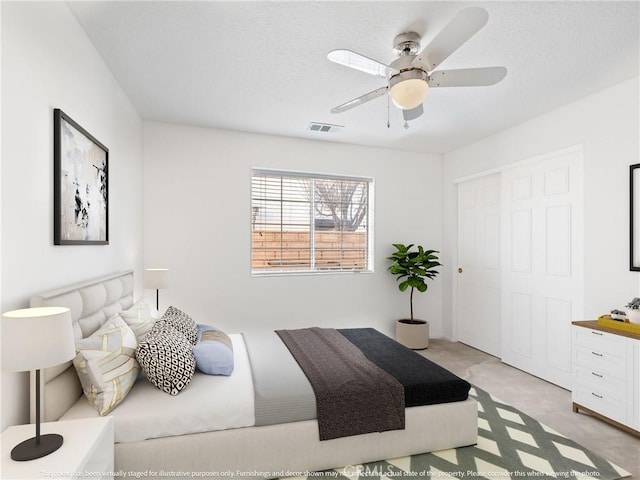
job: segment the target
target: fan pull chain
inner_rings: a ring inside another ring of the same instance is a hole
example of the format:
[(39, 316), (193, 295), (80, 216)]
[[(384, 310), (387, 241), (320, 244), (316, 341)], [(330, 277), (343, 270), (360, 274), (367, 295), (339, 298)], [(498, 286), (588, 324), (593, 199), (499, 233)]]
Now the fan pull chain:
[(387, 95), (387, 128), (390, 128), (390, 108), (389, 101), (390, 103), (389, 96), (390, 95)]

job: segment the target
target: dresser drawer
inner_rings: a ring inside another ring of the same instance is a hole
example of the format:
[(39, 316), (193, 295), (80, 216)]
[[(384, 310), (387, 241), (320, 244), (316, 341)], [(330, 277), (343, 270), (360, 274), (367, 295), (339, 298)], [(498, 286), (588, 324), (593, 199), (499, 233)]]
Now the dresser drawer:
[(583, 367), (591, 370), (599, 374), (605, 375), (616, 378), (622, 381), (627, 381), (627, 364), (625, 359), (599, 350), (595, 348), (587, 348), (580, 346), (576, 346), (573, 350), (573, 359), (574, 369), (577, 367)]
[(597, 321), (578, 321), (572, 323), (572, 398), (574, 413), (582, 409), (586, 409), (608, 422), (640, 437), (640, 335), (629, 334), (608, 329), (602, 330)]
[(607, 395), (607, 397), (615, 400), (621, 403), (627, 403), (628, 394), (626, 381), (617, 378), (605, 373), (601, 373), (593, 369), (580, 366), (574, 366), (573, 377), (573, 384), (574, 388), (578, 387), (596, 392), (600, 392)]
[(586, 328), (573, 328), (574, 334), (573, 338), (574, 346), (579, 346), (595, 349), (601, 353), (607, 353), (622, 358), (626, 358), (626, 339), (621, 336)]
[(627, 404), (618, 400), (605, 392), (576, 385), (572, 393), (572, 401), (575, 403), (599, 413), (613, 420), (623, 424), (627, 424)]

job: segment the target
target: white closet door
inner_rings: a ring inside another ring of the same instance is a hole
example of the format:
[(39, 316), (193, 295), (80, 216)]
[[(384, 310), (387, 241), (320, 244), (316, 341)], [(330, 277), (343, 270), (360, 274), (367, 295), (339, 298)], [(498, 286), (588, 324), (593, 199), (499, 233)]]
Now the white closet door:
[(523, 166), (515, 167), (502, 172), (502, 223), (503, 227), (502, 248), (502, 361), (560, 386), (570, 389), (571, 379), (571, 321), (582, 319), (583, 291), (583, 200), (582, 149), (572, 149)]
[(458, 333), (459, 341), (498, 357), (500, 356), (500, 231), (500, 174), (492, 174), (458, 184), (458, 271), (457, 275)]

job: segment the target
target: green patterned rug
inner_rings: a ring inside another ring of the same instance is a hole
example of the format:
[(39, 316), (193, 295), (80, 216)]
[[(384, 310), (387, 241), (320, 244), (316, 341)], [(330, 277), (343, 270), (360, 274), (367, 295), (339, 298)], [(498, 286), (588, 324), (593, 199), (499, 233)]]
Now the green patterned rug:
[(422, 478), (443, 479), (520, 479), (527, 477), (533, 479), (561, 479), (574, 478), (612, 480), (630, 476), (628, 472), (509, 405), (502, 402), (483, 390), (475, 387), (469, 392), (478, 403), (478, 444), (474, 446), (440, 451), (387, 460), (313, 473), (306, 477), (310, 480), (326, 477), (338, 480), (375, 479), (385, 480)]

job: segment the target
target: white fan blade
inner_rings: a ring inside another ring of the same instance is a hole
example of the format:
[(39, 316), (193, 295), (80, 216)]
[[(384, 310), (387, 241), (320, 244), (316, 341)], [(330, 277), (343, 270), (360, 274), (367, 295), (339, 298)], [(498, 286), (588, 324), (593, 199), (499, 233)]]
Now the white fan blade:
[(423, 69), (430, 73), (433, 70), (483, 27), (488, 22), (488, 15), (487, 11), (479, 7), (469, 7), (459, 12), (429, 44), (422, 51), (413, 61), (412, 65)]
[(421, 103), (419, 106), (413, 109), (409, 110), (402, 110), (404, 120), (406, 121), (410, 121), (415, 119), (422, 115), (424, 111), (423, 106)]
[(501, 81), (507, 75), (507, 69), (504, 67), (486, 67), (482, 68), (457, 69), (449, 70), (445, 70), (433, 72), (429, 75), (428, 83), (430, 87), (459, 87), (482, 86), (488, 86), (493, 85)]
[(384, 78), (388, 78), (388, 73), (393, 70), (390, 67), (370, 58), (349, 50), (334, 50), (327, 53), (327, 58), (331, 61), (366, 73)]
[(378, 89), (356, 98), (336, 107), (331, 110), (331, 113), (341, 113), (355, 107), (374, 99), (383, 95), (387, 93), (389, 87), (385, 86)]

